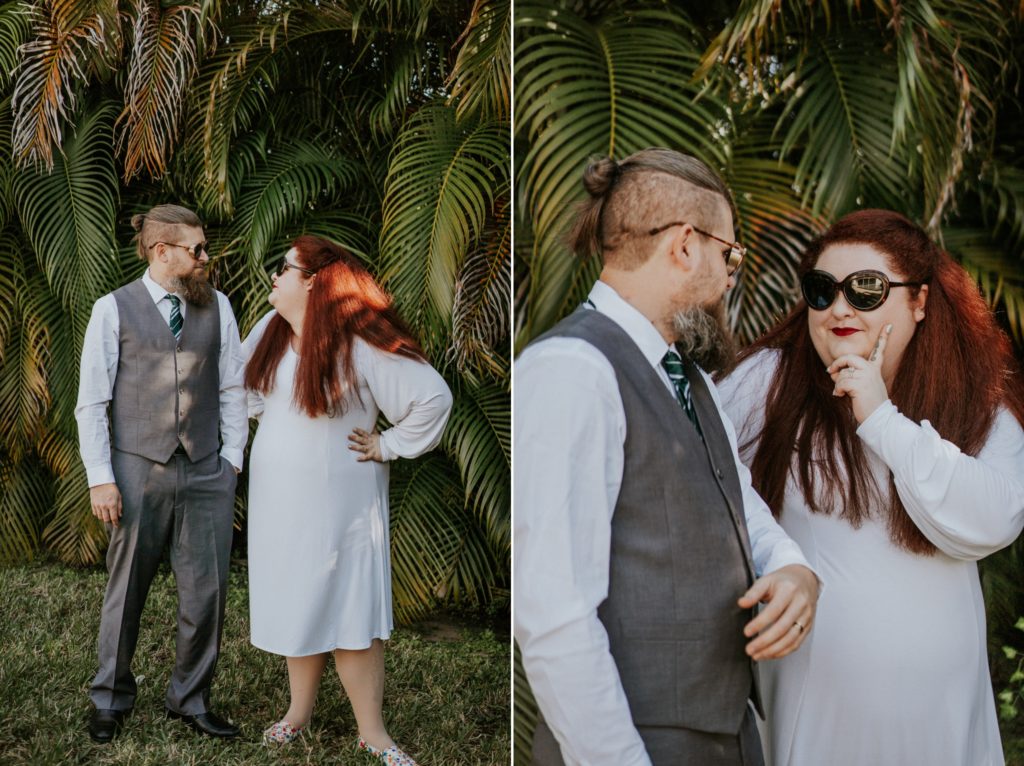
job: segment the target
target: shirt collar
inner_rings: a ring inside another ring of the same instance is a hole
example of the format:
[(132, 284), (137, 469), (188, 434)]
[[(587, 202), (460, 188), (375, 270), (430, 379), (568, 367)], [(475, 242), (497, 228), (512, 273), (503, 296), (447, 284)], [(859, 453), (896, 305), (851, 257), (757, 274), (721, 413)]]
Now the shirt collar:
[[(142, 281), (153, 299), (154, 303), (158, 303), (168, 295), (168, 291), (155, 282), (150, 273), (150, 270), (147, 268), (142, 277)], [(181, 299), (181, 296), (176, 293), (169, 293), (175, 295)]]
[(672, 348), (665, 340), (650, 320), (632, 305), (625, 300), (609, 285), (599, 280), (593, 286), (588, 297), (595, 308), (619, 325), (636, 344), (653, 368), (659, 366), (666, 353)]

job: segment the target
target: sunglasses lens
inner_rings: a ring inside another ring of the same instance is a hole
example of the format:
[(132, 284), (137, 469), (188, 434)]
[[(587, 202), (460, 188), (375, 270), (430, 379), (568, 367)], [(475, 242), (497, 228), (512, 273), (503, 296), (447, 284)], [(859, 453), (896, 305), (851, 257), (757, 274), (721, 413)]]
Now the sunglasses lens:
[(198, 258), (205, 253), (209, 253), (208, 247), (208, 243), (205, 241), (196, 245), (194, 252), (195, 253), (194, 257)]
[(878, 307), (886, 298), (888, 284), (881, 275), (873, 274), (855, 274), (848, 277), (844, 285), (844, 295), (852, 307), (858, 310), (867, 311)]
[(814, 310), (824, 310), (831, 306), (835, 299), (837, 287), (836, 283), (829, 275), (818, 273), (808, 273), (803, 278), (801, 284), (803, 295), (809, 307)]
[(727, 273), (730, 275), (734, 274), (739, 268), (744, 256), (744, 252), (741, 248), (733, 246), (730, 250), (727, 262)]

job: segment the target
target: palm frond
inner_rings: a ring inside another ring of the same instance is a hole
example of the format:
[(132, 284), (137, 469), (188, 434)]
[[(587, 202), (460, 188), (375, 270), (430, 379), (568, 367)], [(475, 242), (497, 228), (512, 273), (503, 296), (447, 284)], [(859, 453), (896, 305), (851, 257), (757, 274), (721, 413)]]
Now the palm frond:
[(108, 539), (105, 528), (92, 513), (86, 472), (79, 456), (77, 443), (73, 437), (57, 432), (50, 432), (40, 445), (39, 454), (51, 473), (56, 476), (53, 516), (42, 532), (43, 542), (66, 563), (76, 565), (96, 564), (102, 560), (102, 555)]
[(428, 350), (443, 349), (442, 333), (450, 326), (457, 273), (471, 247), (482, 234), (497, 191), (508, 181), (508, 126), (502, 123), (456, 124), (454, 109), (438, 105), (422, 108), (403, 128), (390, 164), (386, 186), (380, 242), (380, 278), (393, 295), (399, 312), (419, 333)]
[(786, 109), (777, 126), (783, 137), (781, 150), (784, 157), (799, 148), (796, 179), (805, 200), (811, 202), (814, 212), (838, 217), (858, 207), (904, 208), (909, 168), (900, 155), (892, 151), (893, 121), (892, 111), (896, 96), (897, 71), (895, 63), (885, 55), (878, 35), (872, 28), (862, 27), (838, 37), (816, 38), (809, 41), (806, 54), (793, 61)]
[(961, 264), (975, 280), (990, 306), (1004, 310), (1009, 327), (1018, 343), (1024, 340), (1024, 264), (1020, 259), (1019, 253), (1005, 251), (986, 229), (956, 225), (945, 227), (941, 233), (947, 250), (959, 259)]
[(581, 264), (569, 256), (561, 240), (576, 203), (583, 195), (582, 170), (588, 157), (597, 154), (619, 158), (648, 146), (668, 146), (695, 156), (718, 170), (726, 164), (725, 147), (719, 134), (727, 119), (726, 105), (714, 94), (681, 74), (695, 70), (703, 44), (685, 16), (675, 9), (659, 6), (609, 14), (592, 23), (568, 8), (534, 3), (516, 4), (516, 136), (525, 146), (518, 173), (517, 209), (530, 221), (535, 248), (529, 258), (530, 296), (517, 344), (540, 333), (567, 312), (582, 276), (595, 273), (595, 265)]
[(88, 2), (72, 2), (68, 0), (53, 0), (30, 8), (31, 39), (21, 47), (21, 63), (17, 72), (12, 102), (15, 116), (13, 142), (16, 161), (22, 165), (33, 163), (52, 167), (54, 148), (63, 144), (63, 127), (77, 109), (77, 86), (86, 80), (86, 70), (109, 55), (110, 41), (118, 36), (117, 4), (111, 0), (92, 0)]
[(465, 521), (451, 510), (460, 506), (461, 490), (454, 466), (440, 454), (433, 453), (413, 461), (400, 461), (393, 466), (390, 481), (390, 515), (392, 578), (395, 615), (401, 621), (408, 621), (427, 613), (445, 594), (445, 583), (461, 539), (465, 533)]
[(345, 8), (332, 4), (285, 10), (259, 23), (242, 24), (229, 30), (231, 43), (225, 46), (202, 67), (198, 86), (203, 95), (200, 107), (192, 117), (188, 130), (200, 144), (206, 181), (215, 192), (218, 213), (231, 214), (234, 205), (229, 184), (230, 155), (234, 136), (251, 127), (265, 110), (278, 81), (278, 67), (275, 58), (290, 46), (317, 35), (351, 31), (354, 16)]
[(38, 523), (52, 503), (51, 479), (35, 459), (15, 459), (0, 448), (0, 567), (32, 558), (38, 547), (40, 533)]
[(19, 48), (29, 37), (31, 27), (30, 18), (25, 5), (21, 0), (13, 0), (0, 5), (0, 89), (6, 92), (11, 80), (12, 73), (16, 70), (19, 61), (18, 52)]
[[(46, 325), (37, 315), (26, 311), (16, 297), (12, 306), (4, 309), (6, 323), (2, 330), (4, 342), (0, 352), (0, 422), (4, 423), (3, 432), (0, 436), (0, 448), (17, 463), (26, 456), (43, 433), (45, 419), (51, 400), (46, 371), (49, 338)], [(0, 286), (3, 290), (25, 288), (26, 284), (20, 263), (15, 260), (14, 269), (8, 270), (12, 264), (0, 263)]]
[(457, 385), (451, 416), (442, 439), (442, 445), (456, 459), (465, 489), (465, 505), (477, 513), (494, 548), (499, 551), (510, 551), (510, 486), (511, 446), (510, 403), (507, 390), (493, 384), (484, 384), (479, 386)]
[(196, 48), (192, 30), (199, 22), (199, 9), (186, 5), (175, 5), (164, 10), (156, 0), (136, 0), (134, 7), (136, 18), (125, 92), (125, 107), (114, 127), (118, 130), (117, 149), (124, 152), (124, 176), (126, 183), (144, 168), (151, 178), (159, 178), (165, 172), (166, 160), (178, 135), (178, 123), (187, 89), (196, 69)]
[(451, 92), (449, 103), (455, 103), (458, 119), (471, 114), (487, 119), (505, 121), (509, 118), (511, 99), (511, 28), (512, 0), (475, 0), (470, 20), (460, 39), (461, 47), (448, 81)]
[(108, 104), (82, 115), (79, 127), (64, 143), (63, 156), (55, 157), (51, 173), (24, 168), (14, 178), (14, 188), (23, 227), (49, 285), (60, 299), (62, 305), (75, 319), (79, 338), (83, 333), (93, 302), (120, 282), (119, 264), (113, 239), (118, 202), (118, 183), (111, 151), (113, 106)]
[(453, 309), (452, 334), (448, 357), (460, 372), (473, 381), (484, 375), (504, 378), (509, 374), (507, 354), (503, 352), (511, 332), (511, 220), (509, 208), (510, 198), (504, 195), (498, 200), (492, 220), (488, 225), (478, 247), (467, 256), (457, 283)]
[(736, 120), (731, 156), (725, 175), (728, 186), (732, 190), (738, 214), (737, 228), (740, 239), (748, 248), (747, 256), (737, 276), (737, 286), (727, 294), (730, 324), (741, 343), (749, 343), (774, 324), (789, 310), (799, 297), (796, 268), (806, 246), (826, 225), (826, 221), (804, 209), (796, 192), (796, 171), (792, 166), (773, 157), (777, 147), (766, 124), (772, 117), (769, 113), (754, 109), (752, 115), (739, 115)]

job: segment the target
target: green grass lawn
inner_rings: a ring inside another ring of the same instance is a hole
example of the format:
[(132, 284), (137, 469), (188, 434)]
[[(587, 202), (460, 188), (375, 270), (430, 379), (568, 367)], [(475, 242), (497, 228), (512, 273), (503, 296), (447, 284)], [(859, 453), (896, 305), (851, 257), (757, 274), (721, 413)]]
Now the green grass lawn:
[[(357, 752), (355, 722), (332, 663), (324, 675), (313, 720), (303, 739), (283, 748), (268, 748), (260, 742), (262, 730), (281, 717), (289, 704), (285, 659), (257, 650), (248, 643), (248, 607), (244, 565), (233, 564), (222, 650), (212, 692), (212, 709), (242, 727), (242, 737), (235, 741), (214, 741), (164, 717), (164, 694), (173, 663), (177, 597), (172, 574), (164, 570), (156, 577), (144, 615), (133, 669), (140, 682), (136, 706), (121, 735), (111, 745), (95, 745), (85, 730), (90, 705), (86, 691), (96, 669), (97, 631), (106, 575), (102, 569), (74, 570), (55, 563), (0, 569), (0, 764), (130, 764), (138, 766), (257, 764), (375, 764), (376, 759)], [(385, 720), (394, 739), (424, 766), (510, 763), (510, 670), (508, 638), (482, 628), (455, 627), (439, 639), (424, 626), (398, 628), (386, 648)]]

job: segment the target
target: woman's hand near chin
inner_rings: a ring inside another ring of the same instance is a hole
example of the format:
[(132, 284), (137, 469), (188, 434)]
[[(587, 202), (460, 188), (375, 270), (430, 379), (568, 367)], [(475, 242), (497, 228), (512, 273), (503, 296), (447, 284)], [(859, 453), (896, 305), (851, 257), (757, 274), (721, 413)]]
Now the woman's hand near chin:
[(855, 354), (849, 354), (838, 357), (826, 368), (835, 385), (833, 395), (839, 397), (846, 396), (850, 397), (855, 417), (858, 423), (862, 423), (882, 404), (890, 398), (882, 373), (885, 347), (894, 326), (890, 322), (881, 330), (873, 350), (867, 359)]

